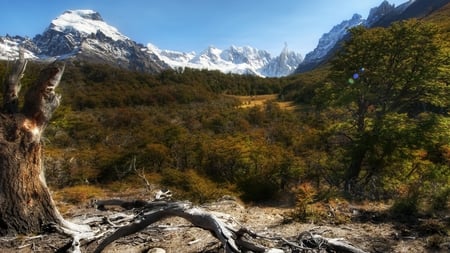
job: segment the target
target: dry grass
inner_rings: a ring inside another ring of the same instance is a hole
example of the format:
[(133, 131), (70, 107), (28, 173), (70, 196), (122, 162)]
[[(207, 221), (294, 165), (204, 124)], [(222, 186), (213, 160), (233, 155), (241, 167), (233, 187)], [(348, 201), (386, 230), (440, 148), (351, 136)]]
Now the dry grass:
[(264, 106), (264, 104), (270, 101), (271, 101), (278, 105), (281, 109), (290, 110), (294, 110), (295, 106), (293, 102), (291, 101), (279, 101), (278, 98), (278, 94), (266, 94), (266, 95), (244, 96), (237, 96), (233, 95), (232, 97), (237, 98), (241, 103), (240, 108), (248, 108), (255, 107), (259, 106), (260, 107)]

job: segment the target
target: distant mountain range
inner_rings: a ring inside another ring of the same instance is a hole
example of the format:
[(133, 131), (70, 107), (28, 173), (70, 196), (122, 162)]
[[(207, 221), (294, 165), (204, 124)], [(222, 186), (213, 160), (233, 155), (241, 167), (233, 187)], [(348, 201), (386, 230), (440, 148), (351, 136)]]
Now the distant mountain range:
[(266, 51), (253, 48), (248, 46), (242, 47), (231, 46), (227, 49), (223, 50), (210, 46), (199, 54), (191, 53), (186, 53), (167, 50), (161, 50), (151, 44), (147, 44), (148, 51), (157, 55), (163, 61), (167, 63), (172, 67), (181, 68), (185, 67), (202, 69), (219, 70), (225, 73), (248, 74), (271, 77), (276, 77), (285, 76), (291, 74), (302, 61), (302, 55), (288, 50), (287, 44), (279, 56), (273, 57)]
[(207, 48), (199, 54), (162, 50), (151, 44), (145, 46), (136, 42), (125, 36), (114, 27), (104, 22), (100, 14), (91, 10), (71, 10), (65, 12), (51, 22), (49, 26), (43, 33), (36, 36), (32, 39), (19, 36), (8, 36), (0, 37), (0, 59), (12, 59), (17, 57), (19, 44), (25, 49), (25, 57), (33, 59), (46, 60), (71, 58), (106, 63), (137, 71), (158, 72), (164, 69), (185, 67), (214, 70), (219, 70), (226, 73), (248, 74), (271, 77), (286, 76), (293, 72), (302, 60), (302, 55), (289, 51), (286, 46), (279, 56), (273, 57), (266, 51), (253, 48), (248, 46), (244, 47), (237, 47), (233, 46), (224, 50), (212, 47)]
[(26, 58), (37, 60), (50, 61), (56, 59), (67, 59), (71, 58), (109, 64), (136, 71), (142, 71), (152, 73), (157, 73), (165, 69), (193, 68), (213, 70), (217, 70), (227, 73), (248, 74), (269, 77), (279, 77), (311, 70), (327, 61), (339, 47), (341, 42), (346, 37), (349, 28), (359, 25), (363, 25), (367, 27), (386, 26), (395, 21), (415, 17), (422, 17), (450, 2), (450, 0), (410, 0), (396, 7), (387, 1), (382, 2), (379, 6), (371, 9), (369, 16), (365, 20), (360, 14), (354, 14), (351, 19), (343, 21), (321, 37), (316, 48), (303, 58), (300, 54), (290, 51), (286, 44), (280, 55), (273, 57), (266, 51), (246, 46), (242, 47), (232, 46), (226, 49), (220, 49), (211, 46), (198, 54), (194, 52), (189, 53), (160, 49), (152, 44), (142, 45), (125, 36), (114, 27), (106, 23), (98, 12), (90, 10), (73, 10), (67, 11), (52, 21), (45, 31), (31, 39), (26, 37), (6, 35), (0, 38), (0, 59), (7, 60), (17, 58), (19, 46), (23, 48)]

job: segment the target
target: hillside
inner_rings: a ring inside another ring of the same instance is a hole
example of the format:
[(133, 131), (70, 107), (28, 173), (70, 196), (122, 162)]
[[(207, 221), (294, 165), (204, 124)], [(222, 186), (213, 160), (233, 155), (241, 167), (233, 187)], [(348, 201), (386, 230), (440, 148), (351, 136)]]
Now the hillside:
[(425, 17), (424, 20), (427, 21), (434, 23), (438, 25), (442, 28), (442, 31), (447, 35), (447, 37), (450, 32), (450, 3), (448, 3), (441, 8), (434, 12), (432, 14)]

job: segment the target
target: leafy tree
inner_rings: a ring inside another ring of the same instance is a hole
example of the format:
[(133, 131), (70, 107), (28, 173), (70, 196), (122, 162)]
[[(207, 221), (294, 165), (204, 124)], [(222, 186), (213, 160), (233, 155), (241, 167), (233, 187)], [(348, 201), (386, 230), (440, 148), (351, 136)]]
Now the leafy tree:
[(350, 39), (345, 42), (342, 49), (333, 62), (331, 78), (334, 84), (329, 86), (328, 98), (338, 105), (348, 109), (347, 119), (334, 129), (346, 138), (347, 154), (345, 160), (346, 167), (343, 173), (346, 191), (355, 191), (358, 182), (365, 185), (382, 175), (388, 175), (386, 168), (403, 172), (412, 167), (405, 160), (411, 160), (417, 150), (429, 150), (440, 146), (448, 133), (439, 131), (436, 126), (444, 121), (448, 112), (450, 87), (447, 81), (450, 68), (448, 46), (441, 38), (437, 26), (416, 20), (396, 22), (388, 28), (379, 28), (369, 29), (362, 27), (357, 27), (350, 30)]

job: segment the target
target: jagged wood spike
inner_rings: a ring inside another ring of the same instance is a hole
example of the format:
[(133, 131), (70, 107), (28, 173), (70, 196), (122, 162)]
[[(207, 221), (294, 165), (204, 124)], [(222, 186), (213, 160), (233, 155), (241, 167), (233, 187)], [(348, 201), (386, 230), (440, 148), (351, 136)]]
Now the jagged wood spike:
[(40, 74), (34, 85), (26, 92), (24, 104), (22, 112), (26, 117), (34, 122), (41, 132), (49, 121), (55, 109), (59, 106), (60, 100), (60, 95), (56, 94), (55, 91), (56, 87), (58, 86), (65, 69), (65, 64), (62, 62), (54, 62), (40, 72)]
[(23, 77), (27, 64), (27, 60), (25, 60), (23, 51), (20, 47), (19, 52), (19, 59), (15, 61), (14, 66), (13, 64), (12, 70), (7, 77), (4, 82), (3, 108), (3, 112), (7, 114), (13, 114), (18, 112), (19, 100), (18, 98), (21, 87), (21, 83), (20, 82)]

